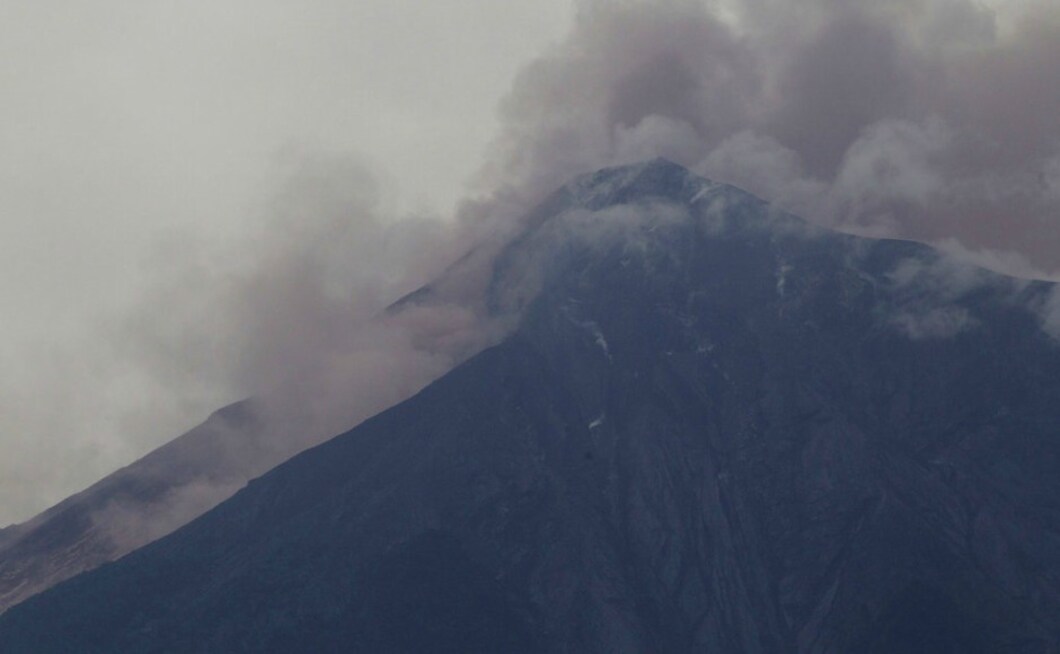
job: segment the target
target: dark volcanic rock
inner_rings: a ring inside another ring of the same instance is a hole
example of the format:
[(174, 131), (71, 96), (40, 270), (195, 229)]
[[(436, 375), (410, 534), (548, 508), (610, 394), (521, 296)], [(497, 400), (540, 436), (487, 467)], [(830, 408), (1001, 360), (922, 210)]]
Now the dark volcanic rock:
[(492, 303), (523, 310), (520, 326), (508, 339), (467, 362), (411, 399), (276, 468), (206, 515), (161, 541), (27, 601), (0, 617), (0, 643), (5, 652), (981, 652), (1056, 652), (1060, 631), (1060, 348), (1043, 333), (1032, 310), (1052, 288), (949, 264), (925, 246), (900, 241), (870, 240), (815, 230), (734, 189), (698, 180), (673, 164), (655, 163), (597, 173), (566, 188), (497, 262)]

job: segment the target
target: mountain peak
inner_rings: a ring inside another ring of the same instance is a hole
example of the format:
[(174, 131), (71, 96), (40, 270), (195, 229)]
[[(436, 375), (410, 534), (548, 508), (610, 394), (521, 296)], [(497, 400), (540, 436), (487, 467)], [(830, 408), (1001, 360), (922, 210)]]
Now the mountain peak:
[(5, 651), (60, 652), (269, 651), (740, 652), (1052, 652), (1060, 645), (1060, 526), (1058, 522), (1060, 351), (1042, 332), (1035, 313), (1045, 286), (1021, 287), (1021, 302), (993, 276), (969, 291), (963, 271), (936, 270), (925, 245), (801, 229), (749, 194), (705, 180), (664, 159), (584, 175), (560, 191), (500, 257), (494, 281), (524, 295), (513, 332), (402, 403), (266, 473), (217, 508), (164, 539), (34, 598), (0, 616), (0, 639)]
[(662, 157), (646, 161), (606, 168), (580, 176), (563, 188), (578, 205), (591, 210), (596, 210), (613, 205), (659, 198), (679, 202), (693, 202), (698, 195), (721, 186), (694, 173), (687, 168)]

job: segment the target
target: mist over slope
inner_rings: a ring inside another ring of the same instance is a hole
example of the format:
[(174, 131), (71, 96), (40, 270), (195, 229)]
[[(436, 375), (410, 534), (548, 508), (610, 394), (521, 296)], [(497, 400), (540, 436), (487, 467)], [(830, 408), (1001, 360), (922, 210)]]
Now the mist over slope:
[(978, 2), (970, 0), (811, 0), (795, 6), (781, 0), (740, 0), (709, 2), (665, 0), (656, 2), (583, 3), (568, 38), (524, 69), (502, 107), (502, 129), (495, 158), (487, 165), (489, 182), (518, 195), (553, 187), (581, 171), (662, 155), (717, 180), (733, 183), (813, 221), (878, 235), (925, 240), (955, 239), (971, 249), (993, 249), (1052, 272), (1060, 266), (1057, 218), (1060, 213), (1060, 94), (1055, 61), (1060, 53), (1060, 8), (1049, 2)]
[[(284, 198), (270, 234), (252, 255), (253, 266), (215, 284), (182, 273), (173, 287), (161, 288), (142, 314), (159, 346), (171, 337), (185, 343), (153, 363), (179, 387), (201, 375), (205, 386), (217, 382), (211, 375), (219, 368), (234, 376), (251, 397), (214, 413), (203, 423), (31, 519), (0, 531), (0, 612), (58, 582), (122, 556), (187, 523), (243, 487), (246, 482), (306, 448), (319, 443), (406, 398), (503, 335), (510, 321), (506, 315), (489, 315), (482, 292), (475, 290), (478, 259), (466, 257), (435, 279), (430, 300), (388, 307), (435, 268), (442, 269), (451, 257), (451, 233), (429, 222), (381, 225), (372, 214), (370, 176), (358, 162), (331, 158), (304, 166), (280, 196)], [(432, 249), (411, 266), (401, 248), (422, 249), (429, 240)], [(351, 207), (359, 210), (360, 226), (349, 225)], [(491, 241), (483, 240), (482, 252), (496, 253)], [(208, 356), (216, 360), (209, 363), (195, 358)], [(143, 346), (131, 335), (131, 347)]]
[[(508, 314), (489, 315), (481, 293), (463, 291), (466, 266), (458, 263), (432, 285), (430, 299), (377, 310), (374, 315), (366, 315), (372, 308), (344, 308), (338, 299), (323, 302), (311, 296), (316, 283), (302, 284), (308, 275), (284, 269), (286, 283), (270, 285), (267, 294), (247, 293), (254, 300), (278, 299), (275, 295), (282, 287), (283, 311), (293, 311), (292, 305), (316, 308), (292, 321), (282, 320), (282, 311), (271, 311), (244, 340), (247, 347), (268, 343), (267, 351), (248, 372), (258, 378), (254, 396), (215, 412), (202, 424), (27, 521), (0, 531), (0, 612), (65, 579), (118, 558), (182, 526), (242, 488), (246, 482), (296, 454), (406, 398), (503, 335), (510, 321)], [(300, 302), (291, 300), (298, 293), (311, 294)], [(271, 329), (291, 331), (281, 336), (268, 334)], [(330, 306), (336, 310), (322, 316), (321, 310)]]
[[(301, 399), (274, 408), (304, 425), (307, 406), (320, 424), (311, 443), (363, 419), (358, 393), (329, 390), (362, 383), (357, 371), (395, 361), (394, 376), (412, 389), (447, 370), (455, 358), (424, 356), (403, 339), (354, 337), (389, 301), (423, 284), (489, 234), (518, 232), (520, 218), (576, 173), (663, 155), (715, 180), (733, 183), (807, 219), (858, 233), (928, 240), (973, 253), (982, 264), (1023, 276), (1048, 277), (1058, 268), (1060, 141), (1057, 68), (1060, 16), (1055, 3), (1026, 0), (811, 0), (794, 7), (780, 0), (639, 0), (630, 2), (577, 2), (570, 32), (524, 66), (498, 109), (498, 131), (474, 184), (454, 211), (404, 211), (419, 191), (399, 170), (380, 171), (357, 149), (356, 129), (340, 140), (311, 142), (265, 130), (263, 140), (287, 144), (278, 151), (255, 144), (279, 171), (258, 196), (242, 198), (250, 214), (246, 229), (225, 225), (232, 242), (218, 247), (213, 231), (167, 239), (132, 276), (147, 279), (145, 297), (129, 315), (109, 316), (98, 325), (70, 325), (72, 342), (0, 352), (6, 374), (0, 380), (0, 428), (4, 433), (0, 480), (7, 520), (20, 519), (146, 453), (229, 402), (269, 392)], [(185, 196), (181, 174), (226, 188), (233, 178), (206, 175), (193, 156), (165, 168), (165, 197)], [(298, 106), (315, 98), (282, 91), (289, 73), (262, 85), (293, 103), (291, 122), (316, 124), (308, 115), (345, 116), (340, 107)], [(102, 165), (92, 170), (121, 206), (149, 194), (129, 179)], [(276, 34), (313, 44), (312, 21), (274, 21), (278, 14), (261, 13)], [(437, 334), (456, 332), (477, 339), (473, 316), (455, 311), (440, 318)], [(29, 181), (48, 198), (85, 206), (75, 192), (58, 194), (47, 176)], [(182, 94), (182, 81), (150, 68), (150, 85)], [(326, 44), (365, 44), (343, 36), (341, 22), (323, 24)], [(281, 15), (316, 16), (335, 3), (323, 0), (301, 9), (285, 7)], [(181, 103), (166, 103), (187, 129), (202, 123), (181, 112)], [(407, 167), (417, 171), (446, 154), (433, 150)], [(126, 113), (119, 93), (104, 113), (112, 118)], [(463, 99), (469, 87), (461, 81), (439, 86)], [(149, 138), (168, 152), (173, 136), (163, 130)], [(339, 57), (326, 63), (331, 73), (348, 67)], [(92, 215), (79, 215), (78, 230), (95, 224)], [(54, 243), (74, 248), (78, 239), (60, 238)], [(89, 78), (112, 67), (84, 69)], [(236, 31), (243, 35), (251, 23), (235, 22)], [(103, 12), (92, 26), (111, 25)], [(465, 133), (457, 123), (441, 132)], [(307, 69), (294, 82), (314, 79)]]
[(836, 652), (1051, 652), (1060, 640), (1060, 494), (1055, 473), (1060, 461), (1060, 348), (1042, 328), (1041, 306), (1054, 287), (953, 264), (923, 244), (855, 237), (815, 228), (736, 189), (704, 180), (666, 161), (588, 175), (562, 189), (497, 259), (488, 290), (490, 307), (520, 314), (515, 331), (408, 400), (272, 470), (208, 514), (152, 545), (28, 600), (0, 617), (0, 639), (13, 651), (231, 651)]
[[(995, 4), (959, 0), (817, 1), (791, 4), (772, 0), (717, 2), (665, 1), (581, 4), (569, 35), (524, 67), (500, 108), (501, 127), (474, 189), (452, 216), (397, 217), (386, 206), (371, 169), (357, 154), (293, 150), (291, 169), (261, 211), (259, 230), (215, 253), (184, 242), (164, 254), (148, 299), (101, 344), (90, 340), (54, 361), (88, 360), (74, 372), (45, 361), (30, 375), (9, 375), (0, 394), (0, 413), (16, 425), (13, 449), (26, 456), (2, 458), (10, 506), (41, 505), (40, 494), (93, 466), (110, 469), (172, 433), (159, 425), (188, 424), (234, 398), (256, 397), (254, 429), (235, 439), (227, 422), (215, 417), (182, 445), (191, 453), (170, 459), (156, 453), (24, 524), (0, 530), (0, 610), (61, 579), (129, 552), (202, 513), (275, 464), (406, 398), (479, 350), (500, 340), (543, 283), (539, 256), (524, 252), (503, 264), (517, 285), (488, 299), (496, 254), (511, 238), (610, 243), (635, 231), (636, 215), (615, 217), (619, 232), (593, 229), (591, 220), (572, 219), (527, 232), (572, 197), (592, 209), (595, 184), (575, 183), (535, 213), (538, 201), (582, 171), (663, 154), (715, 179), (734, 183), (810, 220), (851, 232), (935, 241), (998, 270), (1043, 277), (1058, 269), (1060, 197), (1060, 103), (1055, 62), (1060, 55), (1058, 9), (1045, 1)], [(888, 274), (896, 304), (880, 322), (915, 341), (932, 342), (973, 333), (984, 323), (964, 302), (995, 279), (946, 258), (924, 262), (913, 258)], [(1029, 312), (1047, 333), (1060, 338), (1060, 294), (1024, 282), (1006, 281), (1004, 298)], [(384, 311), (391, 301), (431, 279), (459, 258), (447, 277), (416, 297), (436, 304), (405, 303), (401, 315)], [(794, 282), (778, 271), (777, 288), (789, 293)]]

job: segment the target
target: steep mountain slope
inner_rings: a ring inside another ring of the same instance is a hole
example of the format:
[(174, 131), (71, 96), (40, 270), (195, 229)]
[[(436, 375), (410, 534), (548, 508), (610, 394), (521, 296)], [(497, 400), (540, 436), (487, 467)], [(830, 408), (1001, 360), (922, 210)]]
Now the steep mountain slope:
[(291, 454), (275, 451), (275, 444), (261, 439), (262, 427), (250, 402), (241, 402), (218, 411), (203, 424), (28, 521), (0, 530), (0, 612), (63, 580), (117, 558), (187, 523), (242, 487), (249, 478), (259, 475)]
[(498, 259), (490, 292), (496, 310), (520, 310), (520, 325), (506, 341), (476, 356), (411, 399), (270, 471), (229, 500), (170, 536), (42, 594), (0, 615), (0, 644), (9, 652), (1052, 652), (1060, 645), (1060, 380), (1060, 348), (1042, 332), (1032, 309), (1053, 289), (951, 264), (922, 245), (820, 232), (731, 187), (711, 184), (670, 163), (656, 162), (589, 175), (563, 190)]
[[(361, 392), (347, 390), (308, 408), (290, 399), (287, 386), (223, 408), (197, 427), (26, 522), (0, 529), (0, 612), (65, 579), (118, 558), (182, 526), (222, 502), (254, 478), (293, 455), (406, 398), (466, 358), (484, 348), (494, 337), (488, 318), (480, 328), (473, 318), (484, 312), (480, 307), (470, 308), (436, 288), (429, 297), (416, 304), (396, 305), (376, 316), (357, 334), (377, 348), (383, 339), (388, 352), (396, 351), (404, 358), (389, 370), (395, 374), (384, 383), (375, 383), (366, 371), (354, 370), (346, 380), (361, 385)], [(458, 281), (464, 270), (457, 264), (439, 281)]]

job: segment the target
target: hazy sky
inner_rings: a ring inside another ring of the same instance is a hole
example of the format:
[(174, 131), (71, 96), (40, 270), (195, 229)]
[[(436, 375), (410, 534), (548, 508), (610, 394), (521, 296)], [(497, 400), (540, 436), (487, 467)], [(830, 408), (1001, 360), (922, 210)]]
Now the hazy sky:
[(480, 162), (484, 148), (496, 129), (496, 106), (520, 64), (563, 35), (572, 13), (566, 0), (536, 0), (532, 2), (388, 0), (190, 0), (178, 3), (130, 0), (36, 2), (8, 0), (0, 4), (0, 418), (0, 524), (27, 514), (96, 478), (116, 464), (204, 416), (175, 410), (158, 416), (158, 433), (127, 445), (110, 433), (140, 401), (128, 398), (128, 381), (101, 392), (119, 372), (97, 350), (109, 346), (97, 337), (163, 265), (183, 265), (185, 243), (237, 237), (261, 217), (286, 164), (308, 151), (353, 152), (369, 161), (380, 181), (382, 202), (396, 211), (447, 212)]
[(288, 148), (352, 150), (367, 156), (403, 186), (393, 197), (407, 208), (439, 208), (453, 202), (495, 128), (495, 106), (520, 64), (561, 34), (567, 20), (566, 2), (502, 3), (474, 0), (433, 3), (419, 0), (282, 2), (196, 1), (173, 3), (118, 1), (39, 3), (14, 0), (0, 5), (0, 248), (5, 341), (79, 323), (85, 311), (114, 298), (132, 282), (152, 243), (172, 231), (227, 232), (248, 218), (272, 167)]
[(945, 241), (1005, 270), (1056, 272), (1060, 265), (1060, 5), (1053, 0), (475, 0), (242, 1), (39, 3), (7, 0), (0, 10), (0, 524), (39, 510), (184, 430), (226, 401), (278, 388), (333, 427), (359, 415), (350, 388), (376, 389), (377, 368), (395, 371), (386, 378), (407, 391), (443, 372), (479, 328), (464, 312), (426, 317), (400, 339), (386, 329), (356, 331), (374, 311), (467, 245), (466, 225), (509, 223), (538, 198), (577, 173), (662, 155), (718, 180), (734, 183), (818, 222), (867, 233)]

